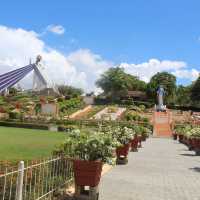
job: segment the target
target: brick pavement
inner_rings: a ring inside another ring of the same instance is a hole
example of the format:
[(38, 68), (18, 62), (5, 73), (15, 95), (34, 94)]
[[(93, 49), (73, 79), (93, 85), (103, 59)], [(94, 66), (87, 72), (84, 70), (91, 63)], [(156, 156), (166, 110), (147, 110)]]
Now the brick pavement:
[(100, 200), (200, 200), (200, 156), (195, 156), (193, 152), (187, 150), (187, 147), (171, 139), (159, 138), (150, 138), (137, 153), (130, 152), (128, 165), (114, 167), (114, 168), (102, 177), (100, 188)]

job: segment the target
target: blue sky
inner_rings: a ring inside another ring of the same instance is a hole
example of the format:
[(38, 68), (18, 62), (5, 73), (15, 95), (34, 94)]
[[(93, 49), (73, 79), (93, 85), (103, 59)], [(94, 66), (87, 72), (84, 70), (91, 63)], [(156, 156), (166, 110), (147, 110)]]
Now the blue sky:
[[(100, 57), (107, 62), (112, 62), (112, 65), (121, 65), (121, 63), (126, 63), (134, 65), (139, 65), (142, 63), (149, 63), (149, 59), (155, 59), (161, 61), (177, 61), (184, 62), (186, 66), (180, 70), (187, 70), (188, 74), (190, 69), (200, 70), (200, 61), (199, 57), (200, 47), (200, 28), (199, 24), (200, 20), (200, 1), (196, 0), (169, 0), (165, 1), (159, 0), (151, 0), (147, 1), (143, 0), (103, 0), (99, 1), (95, 0), (66, 0), (52, 1), (46, 0), (40, 1), (36, 0), (32, 1), (27, 1), (23, 0), (15, 1), (8, 0), (1, 3), (0, 24), (9, 28), (20, 28), (27, 31), (33, 31), (39, 34), (38, 38), (45, 43), (45, 45), (52, 48), (65, 55), (75, 52), (81, 49), (87, 49), (91, 53)], [(51, 31), (47, 32), (47, 26), (60, 25), (65, 30), (63, 34), (55, 34)], [(179, 76), (178, 83), (186, 84), (191, 82), (191, 78)], [(76, 67), (80, 70), (81, 65)], [(132, 72), (130, 66), (128, 71)], [(169, 71), (173, 71), (170, 67)]]

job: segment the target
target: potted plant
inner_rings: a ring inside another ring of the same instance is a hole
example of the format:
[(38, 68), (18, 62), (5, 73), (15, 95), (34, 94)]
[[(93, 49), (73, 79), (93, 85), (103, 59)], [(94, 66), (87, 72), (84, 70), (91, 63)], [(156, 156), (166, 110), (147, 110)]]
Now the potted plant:
[(191, 129), (190, 132), (190, 136), (192, 139), (192, 146), (196, 154), (196, 155), (200, 155), (200, 127), (195, 127)]
[(131, 141), (133, 138), (133, 130), (129, 128), (125, 127), (121, 128), (122, 127), (117, 127), (112, 133), (113, 138), (117, 138), (115, 139), (121, 144), (119, 145), (121, 146), (117, 147), (116, 152), (117, 160), (117, 164), (126, 164), (128, 161), (127, 157), (128, 155)]
[(178, 136), (176, 132), (173, 132), (173, 139), (176, 140), (177, 140)]
[(74, 170), (75, 184), (79, 186), (85, 186), (96, 187), (99, 183), (101, 176), (102, 169), (103, 163), (107, 162), (110, 163), (112, 159), (113, 155), (113, 151), (118, 144), (118, 142), (109, 134), (105, 134), (101, 132), (98, 132), (91, 134), (88, 132), (81, 132), (78, 130), (73, 130), (69, 135), (65, 142), (57, 152), (73, 157), (73, 166)]
[(193, 128), (189, 125), (185, 126), (185, 128), (183, 130), (183, 136), (184, 134), (183, 139), (183, 143), (188, 146), (189, 150), (192, 150), (193, 149), (192, 145), (191, 136), (190, 138), (191, 134), (191, 129)]
[(183, 132), (184, 126), (178, 126), (176, 127), (175, 128), (175, 132), (177, 133), (178, 137), (180, 143), (183, 143)]
[(147, 139), (152, 132), (151, 131), (151, 130), (143, 126), (140, 126), (141, 135), (142, 139), (141, 137), (142, 141), (146, 141), (146, 137)]
[(138, 151), (138, 136), (136, 132), (134, 135), (133, 141), (132, 139), (131, 144), (131, 151), (136, 152)]
[(138, 148), (141, 148), (142, 146), (142, 131), (143, 133), (141, 126), (137, 125), (138, 126), (134, 126), (134, 129), (137, 135), (138, 143)]

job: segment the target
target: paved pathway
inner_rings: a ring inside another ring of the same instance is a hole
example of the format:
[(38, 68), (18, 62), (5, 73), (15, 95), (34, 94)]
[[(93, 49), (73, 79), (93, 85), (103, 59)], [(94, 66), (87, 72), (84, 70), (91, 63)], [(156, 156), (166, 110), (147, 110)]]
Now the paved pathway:
[(142, 146), (145, 146), (136, 153), (131, 152), (129, 155), (129, 161), (128, 165), (114, 167), (111, 171), (104, 175), (100, 187), (100, 200), (200, 200), (200, 157), (194, 155), (194, 153), (187, 150), (187, 147), (171, 139), (151, 138)]

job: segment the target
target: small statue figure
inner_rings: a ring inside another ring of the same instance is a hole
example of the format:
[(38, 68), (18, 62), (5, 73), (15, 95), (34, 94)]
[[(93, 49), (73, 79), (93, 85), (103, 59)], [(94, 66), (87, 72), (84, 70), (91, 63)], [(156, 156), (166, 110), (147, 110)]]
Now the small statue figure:
[(36, 64), (37, 64), (42, 60), (42, 56), (40, 55), (39, 54), (36, 58)]
[(157, 92), (157, 96), (158, 102), (157, 111), (166, 111), (166, 108), (163, 103), (163, 98), (165, 94), (165, 93), (164, 89), (162, 85), (161, 84), (158, 88)]

